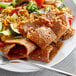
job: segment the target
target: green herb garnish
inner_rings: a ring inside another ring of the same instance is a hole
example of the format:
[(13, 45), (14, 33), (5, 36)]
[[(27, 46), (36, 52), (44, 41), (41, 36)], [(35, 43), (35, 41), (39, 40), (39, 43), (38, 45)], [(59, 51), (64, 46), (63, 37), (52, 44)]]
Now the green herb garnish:
[[(0, 31), (1, 33), (2, 32), (3, 26), (2, 27), (2, 22), (0, 22)], [(0, 37), (2, 34), (0, 33)]]
[(11, 34), (11, 33), (10, 29), (7, 29), (7, 30), (0, 32), (0, 34), (2, 34), (6, 36), (10, 36)]
[(12, 1), (14, 8), (16, 4), (16, 0), (13, 0), (13, 3)]
[(12, 1), (14, 8), (16, 6), (19, 1), (22, 1), (20, 0), (13, 0), (13, 3)]
[(59, 10), (63, 8), (65, 5), (62, 3), (58, 8)]
[(49, 10), (49, 8), (45, 8), (47, 9), (43, 8), (39, 10), (37, 10), (37, 12), (39, 15), (42, 14), (47, 14)]
[(20, 13), (21, 9), (20, 11), (19, 9), (18, 14), (25, 22), (27, 20), (23, 17), (22, 16)]
[(0, 32), (1, 32), (3, 28), (2, 23), (1, 21), (0, 23)]
[(11, 3), (0, 2), (0, 7), (6, 8), (7, 7), (11, 5)]
[(26, 8), (30, 13), (35, 12), (40, 9), (34, 2), (30, 2), (27, 6)]
[(21, 36), (16, 36), (14, 37), (13, 38), (13, 39), (24, 38)]

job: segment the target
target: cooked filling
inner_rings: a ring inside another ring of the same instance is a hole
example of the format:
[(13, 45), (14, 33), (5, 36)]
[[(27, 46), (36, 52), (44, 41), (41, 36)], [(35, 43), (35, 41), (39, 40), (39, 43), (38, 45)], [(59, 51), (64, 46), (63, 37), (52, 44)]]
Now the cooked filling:
[(25, 47), (21, 45), (16, 44), (16, 46), (9, 50), (11, 51), (8, 53), (8, 56), (12, 58), (13, 57), (25, 56), (27, 52)]
[[(68, 39), (74, 35), (74, 31), (75, 31), (71, 26), (72, 23), (74, 19), (74, 17), (71, 13), (71, 9), (66, 7), (62, 0), (1, 0), (0, 3), (0, 50), (1, 48), (7, 58), (10, 59), (18, 59), (22, 58), (27, 59), (32, 59), (46, 62), (50, 62), (55, 56), (58, 52), (62, 46), (64, 42), (63, 40), (67, 40)], [(63, 41), (60, 41), (61, 40)]]

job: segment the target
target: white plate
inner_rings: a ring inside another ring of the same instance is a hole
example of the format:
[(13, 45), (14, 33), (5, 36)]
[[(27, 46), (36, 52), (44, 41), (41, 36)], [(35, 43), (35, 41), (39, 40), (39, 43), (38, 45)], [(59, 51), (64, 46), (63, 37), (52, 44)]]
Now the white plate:
[[(72, 38), (71, 38), (65, 41), (64, 40), (64, 45), (63, 46), (59, 52), (55, 57), (50, 63), (46, 63), (32, 60), (30, 60), (27, 62), (34, 63), (38, 63), (48, 66), (53, 66), (59, 63), (60, 62), (70, 54), (75, 47), (76, 45), (76, 31), (74, 35)], [(39, 68), (34, 66), (28, 65), (24, 62), (26, 61), (21, 62), (23, 63), (11, 63), (4, 65), (0, 65), (0, 68), (2, 68), (6, 70), (17, 72), (31, 72), (38, 71), (41, 69)], [(70, 7), (71, 7), (72, 10), (74, 15), (76, 16), (76, 14), (74, 12), (76, 12), (76, 11), (74, 11), (75, 9), (74, 10), (75, 7), (72, 1), (73, 0), (64, 0), (65, 3), (70, 2), (66, 5)], [(72, 27), (76, 29), (76, 19), (75, 19), (72, 25)], [(73, 7), (71, 6), (69, 5), (73, 5)]]

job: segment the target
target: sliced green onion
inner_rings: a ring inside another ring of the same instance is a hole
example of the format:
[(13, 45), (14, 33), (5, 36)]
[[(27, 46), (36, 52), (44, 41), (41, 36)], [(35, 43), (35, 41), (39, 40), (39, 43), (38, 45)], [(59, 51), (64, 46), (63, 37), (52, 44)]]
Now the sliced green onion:
[(22, 0), (17, 0), (16, 3), (16, 4), (21, 1)]
[(0, 7), (6, 8), (6, 7), (11, 5), (11, 3), (0, 2)]
[(63, 2), (63, 0), (60, 1)]
[(16, 0), (13, 0), (13, 5), (15, 8), (16, 2)]
[(27, 20), (23, 17), (22, 16), (19, 12), (21, 11), (19, 9), (18, 14), (25, 22)]
[(3, 15), (2, 13), (0, 16), (1, 18), (5, 16)]
[(21, 36), (16, 36), (14, 37), (13, 38), (13, 39), (24, 38)]
[(2, 22), (0, 22), (0, 32), (2, 31), (3, 25), (2, 27)]
[[(2, 27), (2, 22), (0, 22), (0, 31), (1, 33), (2, 32), (3, 26)], [(0, 33), (0, 37), (2, 34)]]
[(16, 3), (20, 2), (22, 0), (17, 0)]
[(49, 9), (50, 8), (46, 8), (44, 12), (46, 13), (44, 14), (48, 13)]
[(22, 0), (13, 0), (12, 5), (13, 3), (14, 8), (17, 4), (17, 3), (21, 1)]
[(10, 36), (11, 34), (10, 30), (8, 28), (7, 30), (0, 32), (2, 34), (6, 36)]
[(11, 16), (11, 20), (16, 20), (18, 17), (16, 13), (15, 13)]
[(18, 29), (15, 29), (13, 23), (12, 25), (11, 23), (9, 28), (12, 34), (16, 35), (20, 35), (20, 31), (19, 33)]
[(44, 14), (42, 13), (47, 14), (50, 8), (45, 8), (47, 9), (41, 8), (43, 9), (37, 10), (38, 15), (39, 14)]
[(35, 12), (40, 9), (34, 2), (30, 2), (27, 6), (26, 8), (30, 13)]
[(63, 8), (65, 5), (62, 3), (58, 8), (59, 10)]
[(39, 15), (43, 13), (44, 13), (44, 9), (39, 9), (41, 10), (37, 10), (37, 12)]

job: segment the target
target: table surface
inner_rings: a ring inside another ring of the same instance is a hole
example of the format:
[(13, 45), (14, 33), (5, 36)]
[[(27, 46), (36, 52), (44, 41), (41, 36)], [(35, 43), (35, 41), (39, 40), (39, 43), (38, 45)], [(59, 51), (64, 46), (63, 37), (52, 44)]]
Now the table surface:
[[(72, 73), (76, 74), (76, 47), (71, 54), (61, 62), (58, 64), (54, 66), (53, 67), (58, 69), (66, 71)], [(11, 72), (1, 69), (0, 70), (0, 76), (64, 76), (66, 75), (62, 75), (52, 71), (44, 70), (36, 72), (30, 73), (19, 73)], [(76, 11), (76, 7), (73, 1), (73, 0), (63, 0), (65, 4), (67, 4), (68, 7), (72, 8), (75, 12), (75, 13), (73, 13), (76, 17)], [(69, 1), (69, 3), (66, 2)], [(76, 0), (74, 0), (75, 2)], [(69, 51), (69, 50), (68, 49), (68, 51)]]

